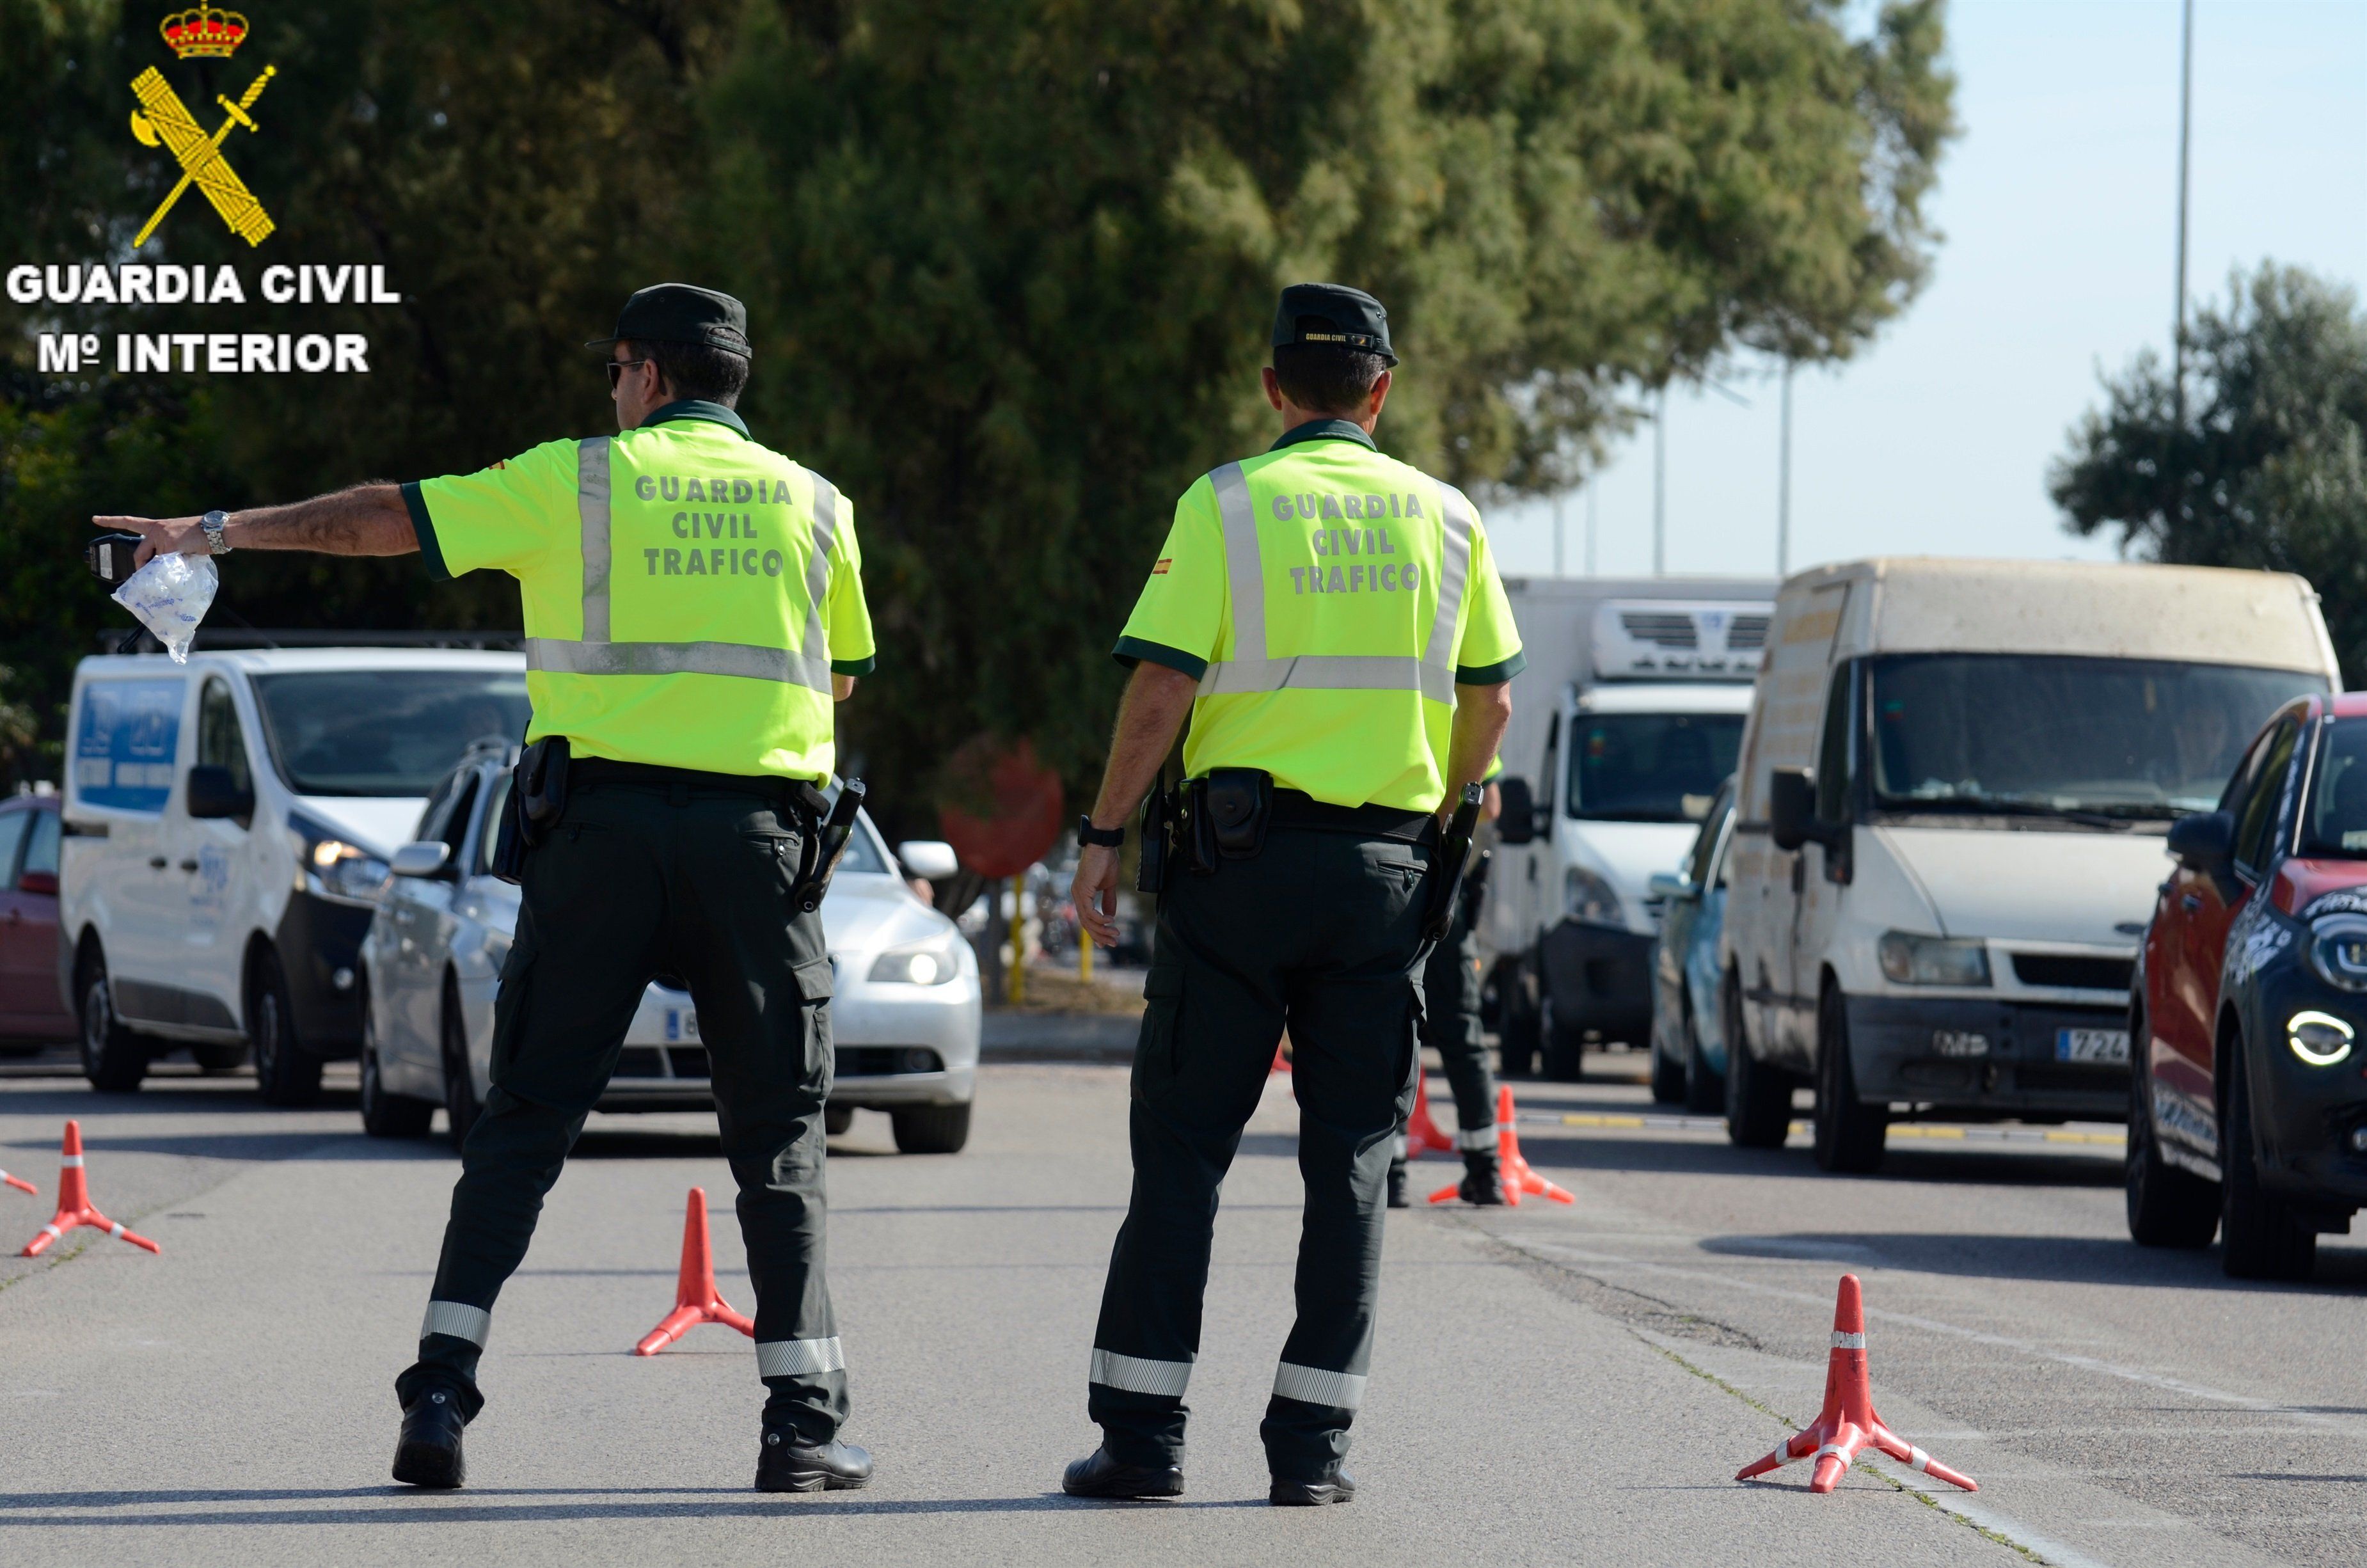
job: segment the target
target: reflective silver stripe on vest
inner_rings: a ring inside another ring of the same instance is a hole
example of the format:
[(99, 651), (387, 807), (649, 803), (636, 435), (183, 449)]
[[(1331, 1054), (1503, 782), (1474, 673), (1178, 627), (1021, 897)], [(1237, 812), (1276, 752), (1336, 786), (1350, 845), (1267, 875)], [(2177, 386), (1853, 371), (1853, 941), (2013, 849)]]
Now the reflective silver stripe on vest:
[(578, 499), (583, 571), (582, 598), (584, 642), (606, 642), (610, 636), (611, 513), (611, 437), (596, 437), (579, 441)]
[(805, 574), (810, 607), (801, 646), (809, 663), (818, 662), (821, 667), (821, 690), (830, 692), (824, 599), (829, 586), (832, 551), (837, 528), (838, 494), (830, 483), (818, 474), (810, 474), (814, 485), (812, 534), (813, 552)]
[(845, 1366), (841, 1340), (835, 1335), (825, 1338), (757, 1343), (756, 1349), (760, 1377), (813, 1375), (843, 1370)]
[(1127, 1392), (1180, 1398), (1186, 1391), (1193, 1368), (1193, 1363), (1145, 1359), (1096, 1348), (1093, 1351), (1089, 1381)]
[(431, 1334), (438, 1334), (467, 1340), (481, 1348), (486, 1345), (490, 1325), (490, 1312), (484, 1309), (453, 1301), (432, 1300), (428, 1304), (420, 1333), (423, 1338)]
[(1312, 1404), (1351, 1410), (1360, 1408), (1367, 1381), (1366, 1377), (1280, 1362), (1273, 1391), (1275, 1395)]
[(1467, 498), (1452, 486), (1440, 483), (1444, 561), (1437, 575), (1439, 597), (1426, 648), (1421, 656), (1306, 654), (1282, 658), (1267, 658), (1263, 574), (1255, 514), (1241, 465), (1231, 462), (1211, 473), (1222, 526), (1233, 632), (1233, 658), (1210, 663), (1197, 686), (1199, 697), (1277, 692), (1285, 689), (1418, 691), (1428, 699), (1453, 704), (1455, 631), (1467, 576), (1476, 516)]
[(527, 639), (527, 664), (529, 670), (588, 676), (703, 674), (776, 681), (827, 692), (831, 688), (828, 659), (816, 660), (802, 652), (730, 642), (581, 642), (554, 639)]

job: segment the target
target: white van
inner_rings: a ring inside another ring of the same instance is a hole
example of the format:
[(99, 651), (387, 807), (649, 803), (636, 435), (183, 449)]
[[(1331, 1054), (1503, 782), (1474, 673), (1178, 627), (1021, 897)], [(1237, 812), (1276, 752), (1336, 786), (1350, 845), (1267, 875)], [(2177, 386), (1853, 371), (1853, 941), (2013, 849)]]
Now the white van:
[(1797, 574), (1784, 584), (1744, 741), (1722, 945), (1728, 1134), (1738, 1145), (1773, 1147), (1785, 1140), (1795, 1084), (1814, 1085), (1816, 1160), (1828, 1170), (1874, 1169), (1894, 1114), (2121, 1119), (2126, 1111), (2129, 995), (2137, 949), (2165, 870), (2164, 836), (2176, 816), (2214, 806), (2248, 739), (2290, 697), (2336, 688), (2339, 676), (2313, 589), (2293, 574), (2153, 565), (1897, 558), (1840, 564)]
[(272, 1104), (301, 1104), (317, 1092), (323, 1060), (357, 1055), (361, 1022), (355, 964), (392, 849), (408, 839), (429, 791), (475, 738), (521, 738), (529, 714), (522, 654), (460, 651), (327, 649), (198, 653), (181, 665), (163, 656), (91, 656), (77, 665), (68, 722), (59, 937), (59, 984), (80, 1025), (84, 1070), (97, 1088), (134, 1089), (155, 1057), (186, 1045), (208, 1069), (236, 1067), (252, 1047), (261, 1091)]

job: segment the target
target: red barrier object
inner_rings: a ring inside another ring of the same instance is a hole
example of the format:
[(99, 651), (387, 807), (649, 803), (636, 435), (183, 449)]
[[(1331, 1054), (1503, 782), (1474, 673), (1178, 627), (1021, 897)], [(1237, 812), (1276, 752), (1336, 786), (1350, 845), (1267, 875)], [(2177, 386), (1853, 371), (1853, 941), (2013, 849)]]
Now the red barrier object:
[(1290, 1073), (1291, 1067), (1284, 1045), (1278, 1043), (1274, 1056), (1270, 1065), (1269, 1075)]
[(1900, 1438), (1884, 1424), (1871, 1403), (1861, 1285), (1855, 1275), (1844, 1275), (1840, 1282), (1823, 1409), (1816, 1424), (1737, 1473), (1737, 1481), (1748, 1480), (1813, 1455), (1815, 1462), (1809, 1491), (1829, 1494), (1868, 1444), (1895, 1459), (1965, 1491), (1978, 1492), (1977, 1483)]
[(91, 1204), (88, 1195), (81, 1135), (77, 1120), (67, 1120), (63, 1137), (59, 1208), (53, 1219), (23, 1249), (19, 1256), (38, 1256), (70, 1230), (84, 1225), (107, 1231), (110, 1235), (153, 1253), (161, 1253), (161, 1245), (108, 1219)]
[[(1508, 1085), (1500, 1085), (1498, 1107), (1498, 1154), (1506, 1204), (1517, 1207), (1524, 1195), (1543, 1197), (1558, 1203), (1575, 1204), (1575, 1196), (1535, 1172), (1521, 1153), (1518, 1144), (1512, 1093)], [(1432, 1194), (1427, 1201), (1437, 1204), (1449, 1201), (1459, 1196), (1459, 1183), (1445, 1187)]]
[(753, 1323), (721, 1301), (715, 1282), (705, 1189), (694, 1187), (689, 1191), (675, 1308), (635, 1346), (634, 1355), (651, 1356), (700, 1323), (724, 1324), (753, 1338)]
[(0, 1184), (18, 1188), (29, 1195), (38, 1195), (38, 1189), (35, 1185), (0, 1169)]
[(1443, 1153), (1453, 1153), (1455, 1147), (1455, 1141), (1438, 1128), (1428, 1104), (1426, 1091), (1426, 1074), (1418, 1071), (1416, 1100), (1409, 1122), (1407, 1135), (1407, 1159), (1418, 1158), (1426, 1152), (1433, 1150)]

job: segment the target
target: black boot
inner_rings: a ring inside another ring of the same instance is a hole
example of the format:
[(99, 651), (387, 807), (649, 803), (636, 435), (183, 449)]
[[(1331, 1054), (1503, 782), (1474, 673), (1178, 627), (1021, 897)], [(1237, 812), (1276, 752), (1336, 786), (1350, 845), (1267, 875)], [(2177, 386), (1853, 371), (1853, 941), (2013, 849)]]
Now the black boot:
[(391, 1472), (397, 1482), (424, 1488), (447, 1489), (461, 1487), (464, 1478), (462, 1437), (465, 1422), (458, 1397), (440, 1388), (424, 1393), (405, 1409)]
[(802, 1444), (795, 1432), (776, 1430), (764, 1432), (754, 1484), (756, 1490), (774, 1493), (798, 1493), (860, 1489), (867, 1485), (873, 1471), (873, 1461), (865, 1448), (834, 1440), (821, 1446)]
[(1458, 1193), (1465, 1202), (1478, 1206), (1503, 1206), (1506, 1202), (1499, 1158), (1495, 1151), (1469, 1151), (1463, 1154), (1467, 1172), (1458, 1187)]
[(1408, 1165), (1404, 1160), (1391, 1162), (1387, 1171), (1387, 1202), (1390, 1209), (1410, 1208)]
[(1069, 1495), (1119, 1500), (1175, 1497), (1183, 1494), (1184, 1482), (1180, 1467), (1137, 1466), (1121, 1463), (1104, 1448), (1067, 1467), (1061, 1487)]
[(1353, 1500), (1356, 1491), (1354, 1480), (1335, 1463), (1319, 1476), (1310, 1481), (1296, 1481), (1274, 1478), (1270, 1488), (1270, 1503), (1275, 1506), (1311, 1506), (1347, 1503)]

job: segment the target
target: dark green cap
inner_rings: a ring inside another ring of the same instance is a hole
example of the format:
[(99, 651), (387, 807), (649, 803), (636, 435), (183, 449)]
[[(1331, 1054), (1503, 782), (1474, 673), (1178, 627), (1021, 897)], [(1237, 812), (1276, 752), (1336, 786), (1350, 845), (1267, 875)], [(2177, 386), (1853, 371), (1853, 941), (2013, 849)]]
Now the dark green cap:
[(606, 347), (620, 340), (663, 342), (713, 347), (753, 358), (743, 303), (728, 294), (682, 283), (660, 283), (636, 291), (622, 307), (613, 337), (588, 341), (586, 347)]
[(1337, 284), (1308, 283), (1287, 286), (1281, 293), (1273, 332), (1272, 345), (1326, 344), (1376, 353), (1390, 367), (1399, 362), (1390, 347), (1387, 312), (1377, 300), (1362, 290)]

